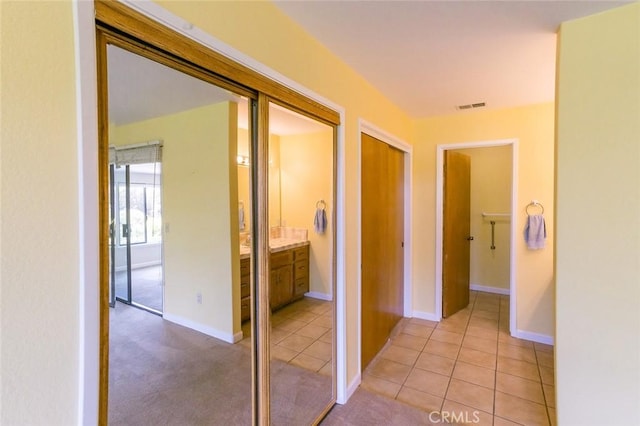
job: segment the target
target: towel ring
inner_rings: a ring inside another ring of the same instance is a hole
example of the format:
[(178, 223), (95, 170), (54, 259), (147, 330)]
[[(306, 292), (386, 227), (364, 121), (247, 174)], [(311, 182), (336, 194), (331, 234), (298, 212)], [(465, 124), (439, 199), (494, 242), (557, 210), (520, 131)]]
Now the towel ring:
[(533, 201), (527, 205), (525, 210), (526, 210), (527, 215), (531, 215), (529, 211), (529, 208), (532, 207), (540, 207), (541, 211), (541, 214), (544, 214), (544, 206), (540, 203), (536, 201)]
[(323, 209), (323, 211), (326, 207), (326, 204), (324, 200), (318, 200), (316, 204), (316, 209)]

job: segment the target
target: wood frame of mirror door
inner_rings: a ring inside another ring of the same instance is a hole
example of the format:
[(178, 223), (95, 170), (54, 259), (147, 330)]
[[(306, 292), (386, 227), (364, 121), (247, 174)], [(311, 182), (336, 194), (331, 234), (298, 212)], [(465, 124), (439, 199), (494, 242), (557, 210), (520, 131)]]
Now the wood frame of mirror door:
[[(251, 102), (256, 101), (257, 109), (251, 108), (251, 156), (257, 160), (252, 162), (252, 191), (256, 194), (257, 202), (252, 204), (252, 215), (254, 226), (253, 252), (251, 270), (255, 278), (251, 294), (263, 295), (257, 300), (252, 296), (252, 317), (259, 320), (252, 322), (252, 416), (254, 424), (265, 425), (270, 422), (269, 377), (269, 352), (270, 312), (268, 296), (269, 260), (268, 191), (268, 109), (271, 101), (333, 127), (334, 187), (334, 201), (336, 196), (337, 127), (340, 123), (339, 113), (220, 54), (162, 25), (116, 1), (110, 0), (95, 0), (97, 72), (98, 87), (99, 173), (100, 339), (99, 406), (99, 425), (108, 425), (109, 325), (109, 256), (108, 249), (109, 229), (108, 206), (108, 98), (107, 75), (107, 45), (112, 44), (249, 98)], [(335, 402), (336, 394), (335, 330), (334, 326), (332, 397), (328, 405), (316, 418), (316, 423), (328, 412)], [(335, 295), (336, 260), (335, 215), (333, 215), (333, 294)], [(333, 322), (335, 326), (336, 314), (333, 309)]]

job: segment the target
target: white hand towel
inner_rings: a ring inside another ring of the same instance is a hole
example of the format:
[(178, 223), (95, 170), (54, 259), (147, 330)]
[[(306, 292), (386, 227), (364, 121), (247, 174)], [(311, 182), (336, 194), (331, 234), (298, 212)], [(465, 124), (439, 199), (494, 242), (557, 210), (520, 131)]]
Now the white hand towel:
[(314, 229), (317, 234), (323, 234), (326, 230), (327, 224), (327, 220), (326, 213), (324, 208), (318, 208), (315, 215), (314, 220)]
[(528, 248), (533, 250), (541, 249), (545, 247), (546, 231), (546, 226), (543, 215), (530, 215), (527, 219), (524, 231), (524, 238)]
[(239, 230), (242, 231), (245, 229), (245, 217), (244, 206), (241, 204), (239, 207)]

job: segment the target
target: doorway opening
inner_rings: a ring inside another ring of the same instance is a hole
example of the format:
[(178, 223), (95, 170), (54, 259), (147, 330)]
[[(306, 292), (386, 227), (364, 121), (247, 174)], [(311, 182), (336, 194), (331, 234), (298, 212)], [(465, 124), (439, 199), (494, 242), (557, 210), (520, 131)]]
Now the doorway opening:
[[(475, 199), (476, 206), (472, 209), (471, 216), (476, 224), (476, 228), (471, 230), (470, 237), (475, 233), (487, 238), (473, 239), (470, 244), (482, 244), (477, 250), (483, 250), (483, 255), (493, 258), (497, 258), (496, 237), (500, 237), (503, 242), (508, 232), (508, 252), (504, 253), (508, 260), (508, 276), (502, 278), (509, 284), (501, 285), (488, 285), (471, 280), (470, 285), (471, 290), (489, 291), (495, 293), (509, 295), (510, 314), (509, 319), (509, 328), (512, 335), (516, 329), (516, 302), (517, 292), (515, 280), (516, 272), (515, 256), (516, 238), (515, 221), (511, 220), (511, 214), (516, 211), (518, 172), (517, 162), (518, 154), (518, 139), (513, 139), (492, 141), (449, 144), (437, 145), (436, 220), (436, 264), (435, 268), (436, 292), (436, 317), (440, 320), (443, 316), (443, 269), (445, 230), (445, 217), (444, 213), (445, 195), (445, 151), (462, 150), (468, 153), (484, 148), (510, 147), (510, 160), (511, 168), (507, 174), (511, 182), (505, 182), (504, 178), (493, 184), (503, 187), (510, 186), (509, 197), (505, 208), (504, 200), (501, 208), (493, 208), (492, 201), (485, 203), (486, 207), (479, 201)], [(472, 269), (478, 269), (478, 265), (471, 264)]]

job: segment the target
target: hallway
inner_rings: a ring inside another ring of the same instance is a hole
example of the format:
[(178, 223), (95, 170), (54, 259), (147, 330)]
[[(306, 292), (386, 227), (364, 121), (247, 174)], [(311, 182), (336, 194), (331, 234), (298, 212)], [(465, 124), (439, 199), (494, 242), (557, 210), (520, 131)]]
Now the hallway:
[(396, 328), (391, 340), (363, 373), (362, 388), (431, 412), (467, 413), (464, 418), (472, 424), (476, 414), (481, 425), (511, 425), (516, 424), (555, 425), (554, 364), (553, 347), (510, 337), (509, 332), (509, 297), (472, 291), (468, 307), (439, 323), (417, 319), (403, 319)]

